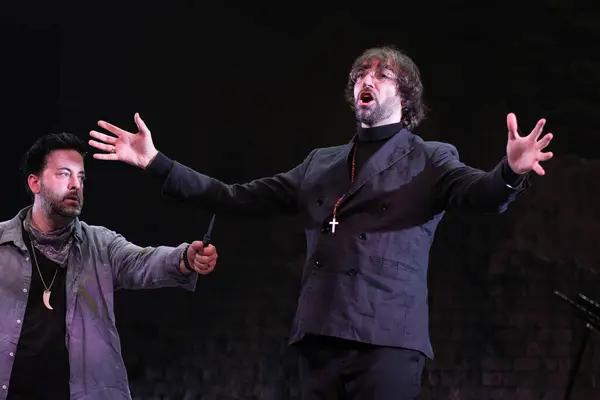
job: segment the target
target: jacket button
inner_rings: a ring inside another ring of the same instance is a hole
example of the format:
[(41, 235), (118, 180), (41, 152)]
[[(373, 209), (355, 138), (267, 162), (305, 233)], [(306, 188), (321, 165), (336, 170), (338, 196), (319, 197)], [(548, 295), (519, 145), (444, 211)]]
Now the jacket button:
[(388, 204), (387, 203), (383, 203), (381, 207), (381, 210), (385, 212), (385, 210), (386, 212), (388, 208)]
[(365, 233), (361, 233), (359, 236), (359, 239), (362, 240), (366, 240), (366, 235)]
[(328, 225), (326, 225), (322, 227), (322, 233), (326, 233), (330, 232), (330, 226)]
[(355, 276), (357, 274), (357, 270), (353, 268), (354, 269), (350, 269), (347, 273), (348, 276)]
[(320, 261), (315, 261), (315, 262), (313, 266), (314, 269), (319, 269), (322, 265)]
[(317, 200), (317, 203), (320, 207), (323, 203), (323, 198), (321, 197), (320, 196)]

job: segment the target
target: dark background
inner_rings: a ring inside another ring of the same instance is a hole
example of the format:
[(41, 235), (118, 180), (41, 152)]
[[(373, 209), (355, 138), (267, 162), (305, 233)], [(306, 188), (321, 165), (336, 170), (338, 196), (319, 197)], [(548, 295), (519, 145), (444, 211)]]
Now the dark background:
[[(354, 134), (355, 120), (342, 95), (351, 63), (367, 47), (390, 44), (406, 50), (421, 68), (430, 118), (415, 132), (425, 138), (456, 144), (464, 162), (488, 171), (505, 155), (506, 113), (515, 111), (523, 134), (529, 133), (539, 118), (548, 118), (547, 129), (555, 134), (546, 177), (534, 179), (534, 186), (503, 215), (472, 218), (447, 214), (439, 229), (429, 273), (432, 339), (437, 358), (425, 366), (423, 399), (561, 399), (584, 330), (583, 325), (552, 292), (557, 289), (569, 294), (581, 292), (599, 300), (599, 148), (600, 105), (600, 13), (597, 5), (566, 0), (485, 2), (363, 2), (334, 8), (321, 2), (229, 5), (178, 0), (151, 2), (139, 0), (90, 2), (68, 1), (3, 1), (0, 10), (3, 152), (0, 167), (4, 177), (0, 219), (10, 219), (29, 202), (17, 167), (22, 155), (36, 138), (49, 132), (70, 131), (86, 139), (99, 118), (134, 131), (133, 114), (139, 111), (152, 131), (157, 148), (178, 161), (227, 182), (241, 182), (292, 168), (313, 148), (344, 143)], [(296, 358), (286, 344), (296, 304), (304, 245), (302, 227), (295, 218), (268, 220), (217, 217), (213, 238), (221, 257), (215, 273), (201, 278), (195, 294), (173, 289), (117, 293), (118, 322), (134, 399), (298, 399)], [(85, 222), (107, 226), (139, 245), (175, 244), (201, 238), (211, 215), (160, 196), (159, 185), (142, 171), (120, 163), (101, 162), (88, 157)], [(600, 399), (598, 335), (592, 336), (576, 386), (576, 399)]]

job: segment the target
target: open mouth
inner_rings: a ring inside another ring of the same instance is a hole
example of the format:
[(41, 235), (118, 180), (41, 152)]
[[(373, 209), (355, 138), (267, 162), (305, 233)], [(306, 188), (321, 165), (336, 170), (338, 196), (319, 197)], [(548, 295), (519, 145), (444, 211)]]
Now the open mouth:
[(371, 92), (367, 91), (364, 91), (359, 94), (359, 105), (368, 105), (375, 101), (374, 95)]

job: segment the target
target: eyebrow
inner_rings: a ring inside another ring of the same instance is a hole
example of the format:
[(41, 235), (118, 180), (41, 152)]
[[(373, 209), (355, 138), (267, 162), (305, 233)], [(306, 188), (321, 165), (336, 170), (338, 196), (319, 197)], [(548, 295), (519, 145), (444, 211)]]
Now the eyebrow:
[[(67, 167), (58, 167), (57, 170), (66, 170), (70, 172), (73, 172), (72, 169), (71, 169)], [(79, 174), (83, 174), (84, 175), (86, 174), (85, 170), (81, 170), (77, 173)]]

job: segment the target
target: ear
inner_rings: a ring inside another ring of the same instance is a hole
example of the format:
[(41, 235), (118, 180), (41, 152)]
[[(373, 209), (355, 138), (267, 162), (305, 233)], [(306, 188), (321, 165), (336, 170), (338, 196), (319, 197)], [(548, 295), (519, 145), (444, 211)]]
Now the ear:
[(30, 189), (33, 194), (39, 194), (40, 190), (41, 190), (40, 185), (40, 177), (34, 174), (30, 174), (27, 179), (28, 185)]

